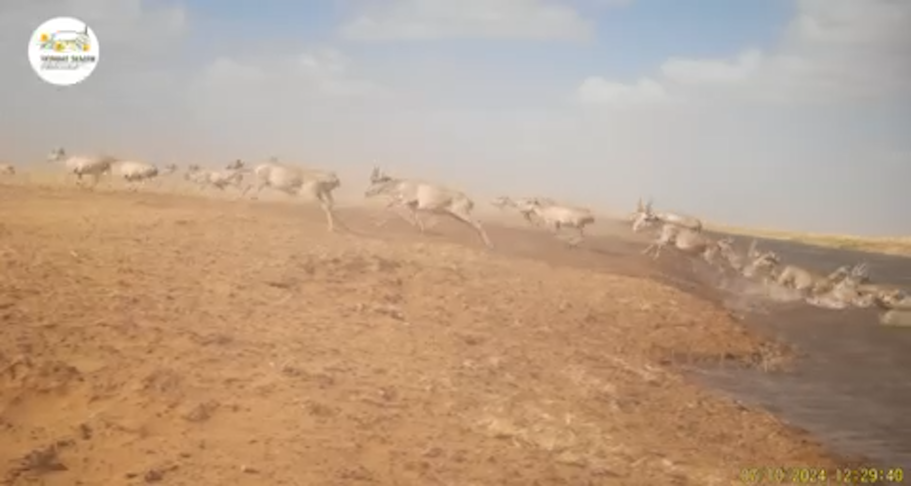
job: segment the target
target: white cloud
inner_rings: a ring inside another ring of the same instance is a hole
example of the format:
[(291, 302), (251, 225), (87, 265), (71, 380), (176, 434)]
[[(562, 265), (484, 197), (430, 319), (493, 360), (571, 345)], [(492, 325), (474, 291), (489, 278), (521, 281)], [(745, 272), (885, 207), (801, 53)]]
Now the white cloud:
[(358, 77), (350, 72), (350, 62), (341, 52), (330, 48), (315, 48), (296, 53), (257, 57), (249, 56), (244, 59), (220, 57), (205, 67), (197, 78), (194, 86), (199, 97), (214, 99), (237, 96), (241, 101), (245, 92), (268, 93), (268, 98), (286, 105), (319, 98), (352, 97), (364, 98), (389, 94), (382, 87), (370, 81)]
[[(776, 49), (766, 52), (753, 48), (745, 49), (733, 59), (693, 59), (676, 56), (665, 61), (659, 68), (663, 88), (684, 93), (692, 99), (705, 101), (719, 98), (784, 103), (837, 103), (867, 100), (885, 100), (911, 97), (911, 34), (907, 34), (907, 26), (911, 24), (911, 2), (891, 0), (798, 0), (797, 15), (789, 24), (782, 42)], [(603, 79), (613, 92), (624, 92), (622, 87)], [(628, 86), (626, 92), (637, 92), (637, 86)], [(589, 89), (587, 80), (576, 90)]]
[(316, 152), (323, 161), (329, 156), (343, 157), (360, 147), (350, 141), (351, 133), (367, 132), (359, 127), (368, 122), (371, 114), (382, 113), (395, 101), (395, 93), (358, 74), (347, 57), (335, 49), (324, 47), (312, 47), (297, 52), (263, 53), (232, 57), (220, 57), (203, 67), (186, 90), (188, 117), (194, 122), (193, 134), (199, 152), (206, 154), (206, 160), (217, 160), (231, 157), (260, 158), (273, 154), (291, 158)]
[(582, 82), (577, 91), (577, 98), (580, 102), (588, 104), (630, 105), (645, 104), (668, 101), (670, 97), (662, 85), (650, 78), (643, 78), (633, 84), (628, 84), (610, 81), (600, 77), (589, 77)]
[(394, 40), (427, 40), (449, 38), (537, 39), (553, 39), (576, 40), (592, 37), (594, 26), (571, 7), (551, 0), (389, 0), (364, 6), (366, 10), (342, 27), (341, 32), (346, 39), (371, 41)]
[(911, 39), (907, 33), (907, 27), (911, 21), (911, 10), (907, 1), (899, 0), (798, 0), (798, 14), (789, 27), (790, 40), (802, 44), (826, 45), (836, 47), (853, 47), (860, 46), (884, 48), (888, 50), (895, 48), (902, 49), (907, 48)]
[[(889, 100), (902, 91), (895, 79), (907, 63), (905, 38), (894, 25), (899, 12), (886, 10), (828, 13), (829, 1), (800, 3), (802, 17), (794, 19), (778, 46), (710, 59), (675, 58), (625, 85), (608, 76), (590, 76), (573, 92), (576, 104), (596, 104), (600, 109), (577, 109), (560, 96), (576, 59), (544, 58), (500, 65), (501, 56), (467, 57), (461, 48), (441, 54), (435, 46), (413, 46), (408, 56), (388, 56), (373, 47), (349, 51), (352, 60), (335, 48), (289, 42), (285, 31), (263, 40), (269, 17), (249, 19), (249, 29), (232, 30), (232, 50), (222, 48), (223, 25), (237, 25), (227, 12), (198, 24), (178, 6), (162, 6), (161, 0), (46, 0), (0, 5), (0, 49), (9, 63), (0, 100), (0, 112), (14, 114), (0, 120), (0, 157), (17, 162), (43, 156), (51, 146), (63, 145), (75, 151), (103, 151), (165, 163), (220, 163), (237, 157), (254, 159), (272, 155), (340, 172), (344, 190), (360, 198), (368, 166), (377, 161), (394, 173), (443, 181), (478, 196), (500, 193), (547, 194), (581, 204), (624, 209), (639, 196), (655, 195), (657, 205), (734, 223), (799, 227), (806, 224), (813, 230), (888, 232), (907, 224), (908, 196), (897, 181), (908, 180), (908, 114), (863, 103), (823, 110), (793, 104), (794, 100), (866, 99), (871, 93)], [(426, 31), (424, 37), (580, 38), (567, 25), (590, 25), (573, 12), (561, 22), (526, 10), (557, 5), (543, 0), (486, 3), (474, 0), (457, 7), (431, 0), (375, 0), (361, 13), (389, 30), (375, 38), (401, 38), (395, 27), (413, 21)], [(81, 15), (91, 22), (103, 41), (101, 66), (86, 83), (66, 90), (46, 86), (34, 76), (24, 54), (24, 39), (47, 15)], [(581, 12), (620, 5), (615, 0), (574, 0)], [(620, 40), (605, 48), (635, 56), (640, 46), (636, 39)], [(573, 46), (542, 50), (540, 56), (562, 56), (573, 51)], [(756, 103), (731, 105), (728, 101), (771, 98), (779, 104)], [(48, 132), (48, 119), (70, 128)], [(487, 5), (495, 15), (481, 16)]]
[[(612, 171), (631, 186), (614, 185), (614, 192), (644, 191), (659, 195), (660, 204), (701, 213), (708, 219), (778, 227), (806, 225), (817, 231), (840, 231), (847, 226), (866, 233), (908, 232), (909, 227), (897, 208), (908, 205), (908, 197), (898, 181), (909, 179), (907, 134), (911, 104), (911, 50), (911, 0), (795, 0), (796, 12), (778, 43), (761, 49), (747, 47), (726, 58), (690, 58), (674, 55), (635, 82), (625, 83), (608, 75), (588, 76), (574, 91), (576, 101), (608, 108), (579, 112), (585, 117), (561, 153), (563, 160), (575, 153), (579, 159), (598, 153), (600, 160), (623, 160)], [(713, 187), (697, 204), (700, 185)], [(803, 216), (774, 217), (791, 212), (797, 207)], [(596, 143), (596, 134), (610, 139), (610, 143)], [(818, 185), (820, 174), (826, 173), (826, 184)], [(617, 105), (636, 107), (617, 111)], [(710, 201), (726, 200), (722, 206)]]
[(696, 60), (681, 58), (672, 58), (666, 61), (660, 68), (662, 75), (669, 81), (682, 84), (718, 84), (740, 82), (747, 80), (758, 70), (763, 60), (762, 53), (756, 49), (751, 49), (743, 52), (734, 61), (722, 60)]

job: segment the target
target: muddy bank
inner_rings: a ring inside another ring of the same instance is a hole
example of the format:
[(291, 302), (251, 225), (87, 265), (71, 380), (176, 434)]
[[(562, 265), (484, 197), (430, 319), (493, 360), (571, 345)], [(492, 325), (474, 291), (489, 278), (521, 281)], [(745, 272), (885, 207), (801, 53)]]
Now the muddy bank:
[[(911, 416), (907, 412), (911, 403), (911, 382), (906, 378), (911, 366), (911, 333), (907, 328), (883, 326), (878, 321), (878, 309), (857, 309), (838, 311), (815, 308), (802, 303), (776, 304), (743, 297), (718, 290), (704, 274), (678, 265), (664, 265), (666, 275), (656, 277), (665, 283), (707, 299), (736, 313), (747, 328), (784, 344), (792, 352), (786, 369), (769, 371), (731, 366), (723, 362), (704, 363), (691, 367), (692, 376), (705, 385), (718, 389), (744, 402), (761, 406), (792, 425), (809, 432), (838, 456), (855, 458), (885, 467), (911, 466)], [(847, 262), (843, 257), (823, 255), (815, 261)], [(894, 277), (901, 274), (893, 270), (882, 274)]]

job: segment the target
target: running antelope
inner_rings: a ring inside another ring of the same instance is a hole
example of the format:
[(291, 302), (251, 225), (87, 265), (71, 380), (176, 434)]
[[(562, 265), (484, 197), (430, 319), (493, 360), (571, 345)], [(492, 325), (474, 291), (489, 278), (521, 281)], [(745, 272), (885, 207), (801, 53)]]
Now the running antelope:
[(141, 187), (148, 181), (153, 179), (159, 175), (159, 170), (155, 165), (144, 162), (128, 160), (116, 161), (112, 164), (112, 171), (124, 180), (127, 184), (129, 190), (134, 191)]
[(700, 257), (712, 265), (717, 265), (716, 257), (719, 251), (718, 243), (701, 232), (683, 227), (670, 223), (665, 223), (662, 227), (659, 236), (641, 253), (645, 255), (652, 253), (654, 261), (658, 259), (663, 248), (669, 244), (686, 254)]
[(533, 226), (540, 226), (543, 222), (536, 218), (536, 213), (534, 207), (536, 203), (543, 206), (556, 205), (555, 201), (549, 198), (538, 197), (532, 198), (521, 198), (513, 199), (507, 196), (502, 196), (491, 201), (491, 204), (501, 210), (508, 207), (517, 210), (526, 222)]
[(886, 296), (880, 296), (874, 299), (874, 303), (885, 311), (880, 315), (879, 320), (881, 324), (889, 326), (904, 327), (911, 327), (911, 296), (900, 291)]
[(719, 252), (722, 257), (728, 264), (730, 268), (739, 274), (743, 274), (744, 270), (750, 261), (749, 258), (749, 252), (746, 256), (740, 253), (734, 248), (734, 239), (731, 237), (725, 237), (717, 241)]
[(767, 251), (762, 253), (756, 253), (752, 258), (748, 258), (747, 263), (742, 267), (741, 274), (747, 278), (757, 278), (768, 279), (777, 281), (777, 269), (780, 264), (780, 259), (777, 254), (771, 251)]
[(894, 310), (898, 311), (911, 312), (911, 295), (910, 295), (900, 291), (884, 296), (880, 296), (874, 300), (875, 304), (881, 308), (887, 310)]
[(244, 194), (255, 188), (254, 197), (258, 195), (262, 189), (267, 187), (292, 196), (297, 195), (303, 195), (318, 201), (326, 217), (329, 231), (335, 231), (336, 224), (333, 191), (340, 186), (340, 180), (335, 172), (304, 168), (280, 162), (274, 157), (268, 161), (257, 165), (253, 170), (255, 182), (244, 190)]
[(370, 184), (365, 193), (365, 197), (369, 198), (381, 195), (393, 197), (392, 205), (397, 204), (407, 208), (414, 223), (424, 234), (426, 230), (425, 226), (418, 213), (447, 215), (473, 228), (488, 248), (492, 249), (493, 245), (480, 222), (472, 217), (474, 202), (463, 192), (432, 183), (409, 179), (393, 178), (381, 172), (378, 167), (374, 167), (370, 177)]
[(767, 283), (776, 282), (781, 271), (780, 265), (781, 261), (780, 257), (775, 252), (770, 250), (764, 251), (759, 251), (757, 247), (757, 242), (754, 238), (748, 248), (746, 255), (746, 261), (740, 273), (747, 278), (760, 278)]
[(824, 276), (795, 265), (786, 265), (777, 276), (777, 283), (782, 286), (791, 288), (805, 294), (817, 294), (826, 292), (850, 274), (850, 269), (846, 266), (840, 267), (828, 275)]
[(184, 176), (185, 179), (196, 184), (200, 190), (210, 187), (214, 187), (220, 191), (224, 191), (229, 186), (241, 189), (241, 183), (243, 180), (243, 172), (236, 170), (228, 170), (226, 169), (215, 171), (201, 169), (198, 165), (194, 164), (189, 166)]
[(81, 184), (83, 180), (83, 176), (89, 176), (92, 180), (92, 189), (98, 184), (101, 175), (106, 174), (110, 174), (112, 166), (116, 159), (109, 156), (68, 156), (64, 148), (61, 147), (51, 151), (47, 158), (48, 163), (62, 162), (65, 168), (67, 174), (72, 174), (77, 176), (77, 184)]
[[(874, 297), (869, 294), (864, 294), (858, 290), (858, 285), (866, 279), (865, 271), (859, 264), (847, 269), (837, 282), (829, 288), (823, 289), (815, 288), (806, 299), (807, 303), (819, 307), (831, 309), (844, 309), (850, 307), (857, 307), (864, 308), (869, 307), (875, 303)], [(844, 266), (835, 272), (842, 273)]]
[(868, 295), (877, 300), (883, 299), (888, 300), (893, 300), (897, 298), (901, 298), (904, 294), (903, 290), (893, 285), (872, 283), (869, 278), (869, 265), (866, 263), (862, 263), (857, 266), (857, 270), (860, 272), (861, 276), (856, 284), (857, 290), (864, 295)]
[(653, 209), (653, 201), (650, 199), (644, 206), (640, 197), (637, 206), (637, 210), (633, 215), (633, 231), (637, 232), (660, 223), (667, 224), (671, 224), (697, 232), (701, 232), (703, 228), (703, 223), (698, 219), (693, 217), (671, 212), (662, 212), (656, 213)]
[(536, 216), (541, 220), (543, 224), (551, 229), (556, 237), (559, 237), (561, 230), (568, 228), (576, 229), (577, 235), (576, 239), (570, 242), (571, 245), (577, 245), (585, 238), (584, 229), (586, 226), (595, 222), (594, 214), (589, 210), (585, 208), (579, 208), (555, 204), (545, 204), (535, 198), (529, 199), (530, 207)]
[(239, 159), (236, 159), (225, 166), (226, 171), (227, 170), (234, 170), (232, 171), (240, 170), (245, 168), (245, 162)]
[(0, 163), (0, 176), (11, 176), (16, 174), (16, 168), (10, 164), (4, 163)]

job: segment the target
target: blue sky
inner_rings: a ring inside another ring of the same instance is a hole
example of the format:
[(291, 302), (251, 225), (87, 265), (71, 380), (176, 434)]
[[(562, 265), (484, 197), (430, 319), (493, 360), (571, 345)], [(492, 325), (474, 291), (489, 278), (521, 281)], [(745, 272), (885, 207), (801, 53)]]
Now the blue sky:
[[(727, 224), (842, 233), (911, 235), (911, 138), (911, 3), (891, 0), (363, 0), (262, 1), (166, 0), (50, 0), (0, 7), (0, 51), (11, 66), (0, 99), (0, 158), (23, 161), (40, 159), (52, 146), (64, 145), (72, 151), (105, 151), (162, 162), (219, 164), (237, 157), (259, 160), (271, 154), (340, 171), (352, 196), (360, 193), (365, 171), (376, 162), (395, 173), (442, 181), (484, 199), (497, 194), (539, 194), (608, 210), (626, 212), (639, 196), (654, 197), (656, 207), (682, 211)], [(60, 90), (41, 83), (28, 66), (24, 46), (32, 30), (46, 18), (69, 14), (89, 22), (102, 42), (102, 64), (86, 83)], [(47, 133), (48, 113), (59, 123), (72, 121), (77, 128)]]

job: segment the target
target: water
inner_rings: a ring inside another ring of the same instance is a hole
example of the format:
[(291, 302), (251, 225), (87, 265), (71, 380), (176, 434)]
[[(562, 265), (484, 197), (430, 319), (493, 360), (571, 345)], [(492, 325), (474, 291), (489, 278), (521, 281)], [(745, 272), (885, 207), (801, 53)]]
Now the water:
[[(911, 330), (878, 325), (876, 310), (831, 311), (798, 304), (782, 308), (770, 307), (768, 313), (746, 312), (746, 325), (795, 346), (801, 355), (790, 372), (770, 374), (760, 371), (721, 369), (702, 369), (695, 378), (744, 402), (753, 402), (768, 409), (784, 420), (813, 434), (834, 453), (850, 457), (864, 457), (884, 467), (911, 467), (911, 412), (911, 381), (904, 376), (911, 371)], [(568, 251), (563, 244), (526, 228), (489, 228), (500, 252), (561, 264), (659, 280), (678, 289), (730, 304), (757, 299), (727, 297), (706, 284), (711, 281), (707, 267), (667, 250), (658, 262), (647, 261), (638, 256), (647, 239), (630, 239), (628, 226), (617, 223), (608, 236), (590, 238), (580, 250)], [(911, 258), (894, 257), (851, 251), (823, 249), (792, 243), (759, 239), (759, 250), (774, 250), (786, 262), (827, 274), (839, 266), (867, 262), (873, 281), (911, 288)], [(467, 245), (478, 246), (477, 236), (462, 228), (462, 241)], [(750, 241), (740, 238), (739, 247), (745, 247)]]
[[(800, 355), (794, 369), (786, 373), (767, 373), (756, 370), (702, 369), (696, 375), (698, 379), (743, 401), (761, 405), (784, 420), (813, 434), (834, 452), (849, 457), (864, 457), (876, 464), (886, 467), (911, 467), (911, 393), (911, 330), (878, 325), (876, 310), (831, 311), (800, 305), (774, 311), (766, 315), (747, 315), (747, 325), (797, 347)], [(776, 251), (784, 261), (826, 272), (842, 265), (867, 261), (871, 277), (878, 282), (911, 287), (911, 259), (850, 251), (822, 249), (786, 242), (760, 242), (760, 248)]]

